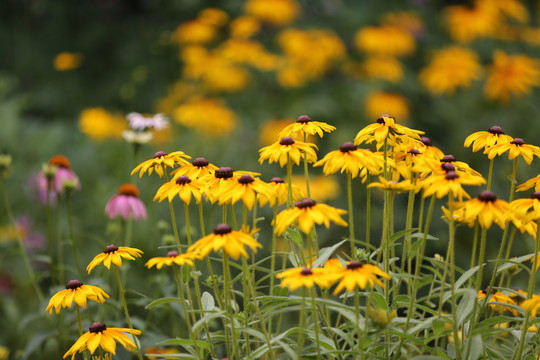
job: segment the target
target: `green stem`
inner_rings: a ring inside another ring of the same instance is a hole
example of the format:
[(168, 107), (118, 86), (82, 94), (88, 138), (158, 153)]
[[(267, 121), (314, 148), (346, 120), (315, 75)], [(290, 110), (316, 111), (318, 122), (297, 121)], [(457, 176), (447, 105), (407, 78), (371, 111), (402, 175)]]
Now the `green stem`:
[[(227, 348), (230, 355), (232, 355), (230, 348), (234, 354), (234, 359), (240, 359), (236, 334), (233, 310), (231, 307), (231, 303), (232, 299), (230, 293), (230, 271), (229, 267), (227, 254), (222, 249), (223, 259), (224, 287), (225, 307), (228, 314), (231, 328), (232, 338), (232, 345), (227, 341)], [(227, 329), (225, 327), (224, 331), (227, 333)]]
[[(478, 243), (478, 234), (479, 224), (476, 220), (474, 228), (473, 242), (473, 245), (471, 253), (471, 258), (470, 267), (468, 268), (472, 269), (475, 265), (476, 258), (476, 254)], [(470, 278), (469, 281), (469, 286), (472, 287), (472, 278)]]
[(289, 153), (288, 155), (287, 153), (287, 177), (288, 193), (288, 197), (287, 208), (289, 208), (293, 207), (293, 201), (292, 180), (292, 164)]
[[(307, 155), (305, 151), (302, 151), (304, 156), (304, 169), (306, 184), (307, 197), (310, 198), (311, 198), (310, 187), (309, 183), (309, 179), (308, 164)], [(308, 134), (304, 133), (304, 142), (307, 143), (307, 135)]]
[(74, 256), (74, 260), (76, 265), (79, 278), (83, 279), (84, 274), (81, 265), (75, 241), (73, 225), (72, 218), (72, 214), (70, 202), (71, 197), (69, 193), (65, 195), (66, 203), (66, 208), (68, 224), (70, 239), (70, 241)]
[(489, 170), (488, 174), (487, 187), (487, 191), (490, 191), (491, 189), (492, 178), (494, 163), (494, 159), (490, 159)]
[[(76, 305), (76, 307), (78, 323), (79, 333), (81, 337), (83, 334), (81, 317), (79, 305)], [(87, 354), (85, 349), (83, 352), (83, 356), (85, 360), (87, 360)]]
[(320, 336), (319, 334), (321, 330), (320, 329), (320, 325), (319, 321), (318, 314), (315, 297), (315, 293), (314, 288), (310, 289), (311, 300), (313, 319), (314, 323), (316, 346), (317, 354), (317, 358), (318, 360), (322, 359), (320, 349)]
[(56, 281), (57, 280), (55, 274), (56, 269), (52, 266), (55, 264), (54, 257), (54, 249), (52, 228), (52, 224), (51, 205), (50, 201), (51, 191), (51, 180), (47, 179), (46, 204), (47, 233), (47, 241), (49, 257), (50, 265), (51, 281), (53, 285), (58, 285)]
[(347, 173), (347, 197), (348, 201), (349, 223), (349, 234), (351, 250), (351, 259), (354, 260), (356, 259), (356, 250), (354, 232), (354, 221), (353, 212), (352, 189), (352, 175), (349, 173)]
[(302, 288), (302, 300), (300, 314), (298, 330), (297, 345), (297, 360), (303, 359), (302, 358), (302, 354), (304, 339), (304, 331), (305, 309), (305, 302), (306, 292), (305, 288)]
[(366, 247), (367, 251), (371, 251), (370, 246), (370, 231), (371, 225), (371, 190), (369, 187), (370, 181), (370, 177), (368, 173), (367, 178), (366, 185), (367, 189), (366, 194), (366, 232), (365, 239)]
[[(64, 261), (63, 240), (61, 236), (62, 233), (60, 217), (60, 204), (56, 208), (56, 231), (57, 241), (56, 239), (57, 245), (57, 262), (56, 264), (58, 272), (59, 283), (62, 284), (66, 283), (64, 282), (65, 275), (64, 273), (65, 271)], [(60, 197), (58, 194), (58, 203)]]

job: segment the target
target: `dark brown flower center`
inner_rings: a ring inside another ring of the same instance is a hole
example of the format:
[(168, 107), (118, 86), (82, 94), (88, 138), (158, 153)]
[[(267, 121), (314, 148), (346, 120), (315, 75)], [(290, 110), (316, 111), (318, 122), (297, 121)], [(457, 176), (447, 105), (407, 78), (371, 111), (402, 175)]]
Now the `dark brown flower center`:
[(89, 331), (92, 333), (99, 333), (104, 331), (107, 329), (106, 325), (100, 322), (95, 322), (90, 326)]
[(447, 172), (451, 171), (455, 171), (456, 170), (454, 165), (450, 163), (443, 163), (441, 166), (442, 169)]
[(139, 196), (139, 192), (138, 187), (132, 184), (122, 184), (118, 189), (117, 193), (120, 195), (125, 195), (137, 197)]
[(312, 275), (313, 273), (311, 269), (306, 267), (302, 269), (300, 273), (305, 276)]
[(537, 192), (532, 193), (530, 196), (531, 200), (532, 199), (540, 200), (540, 191), (535, 191)]
[(393, 120), (393, 117), (387, 114), (385, 114), (383, 115), (376, 120), (376, 123), (383, 124), (385, 124), (385, 122), (384, 118), (392, 118)]
[(180, 176), (176, 179), (176, 184), (180, 185), (184, 185), (190, 183), (191, 181), (191, 180), (188, 176), (184, 175)]
[(454, 171), (448, 171), (446, 175), (446, 179), (449, 180), (453, 180), (458, 178), (460, 176)]
[(232, 232), (232, 228), (226, 224), (218, 224), (213, 231), (214, 234), (217, 235), (224, 235)]
[(200, 167), (204, 167), (209, 165), (209, 162), (204, 158), (196, 158), (192, 163), (193, 166)]
[(431, 142), (430, 138), (424, 136), (422, 137), (421, 137), (420, 141), (425, 145), (429, 147), (430, 146), (432, 146), (432, 142)]
[(296, 142), (295, 141), (293, 138), (286, 136), (281, 139), (279, 143), (281, 144), (279, 145), (292, 145)]
[(441, 162), (447, 162), (445, 163), (451, 162), (455, 162), (456, 160), (456, 159), (453, 155), (449, 154), (450, 155), (445, 155), (441, 160)]
[(357, 146), (352, 142), (346, 142), (341, 146), (340, 146), (339, 150), (344, 153), (352, 151), (357, 150)]
[(364, 264), (361, 262), (357, 260), (352, 260), (347, 266), (346, 268), (349, 269), (354, 269), (361, 268)]
[(215, 177), (224, 179), (231, 178), (233, 175), (233, 169), (229, 167), (221, 167), (215, 171)]
[(284, 180), (282, 178), (278, 177), (275, 177), (271, 179), (270, 182), (277, 183), (284, 183)]
[(525, 144), (524, 140), (521, 138), (514, 138), (512, 142), (511, 140), (511, 144), (519, 146), (521, 146)]
[(300, 115), (296, 121), (298, 123), (307, 123), (313, 121), (308, 117), (310, 116), (305, 115), (301, 115), (301, 117)]
[(78, 288), (84, 284), (78, 280), (70, 280), (67, 285), (66, 288), (67, 289), (73, 290), (77, 288)]
[(170, 251), (167, 253), (167, 257), (174, 257), (179, 255), (178, 251)]
[(109, 245), (105, 248), (104, 253), (108, 254), (116, 252), (119, 248), (117, 246), (110, 244), (112, 245)]
[(480, 200), (484, 202), (495, 202), (497, 199), (496, 195), (493, 192), (489, 191), (483, 191), (476, 197)]
[(314, 200), (307, 198), (302, 200), (301, 200), (294, 203), (295, 207), (302, 209), (304, 208), (308, 208), (312, 207), (316, 205), (316, 203)]
[(419, 155), (420, 153), (421, 152), (417, 149), (412, 149), (407, 152), (410, 154), (415, 155)]
[(155, 159), (158, 158), (162, 157), (167, 155), (168, 154), (162, 151), (157, 151), (159, 152), (156, 152), (153, 158)]
[(70, 169), (70, 162), (69, 160), (66, 156), (62, 155), (55, 155), (49, 160), (49, 164), (52, 165), (59, 166), (57, 167), (63, 168)]
[(497, 126), (493, 126), (487, 131), (490, 133), (496, 135), (500, 135), (504, 134), (504, 132), (501, 127)]
[(247, 174), (243, 174), (238, 180), (239, 183), (242, 184), (249, 184), (253, 182), (254, 182), (254, 178), (251, 175)]
[[(486, 295), (488, 294), (488, 293), (489, 288), (484, 288), (486, 289), (481, 290), (482, 293)], [(495, 291), (493, 288), (489, 293), (493, 294), (495, 293)]]

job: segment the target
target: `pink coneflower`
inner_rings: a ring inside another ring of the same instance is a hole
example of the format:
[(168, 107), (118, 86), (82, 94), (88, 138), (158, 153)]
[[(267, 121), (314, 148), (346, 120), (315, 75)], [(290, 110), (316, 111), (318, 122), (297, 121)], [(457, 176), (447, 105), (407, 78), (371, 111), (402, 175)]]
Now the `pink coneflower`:
[(149, 117), (144, 117), (141, 113), (131, 112), (126, 117), (132, 130), (143, 131), (147, 129), (151, 129), (160, 130), (164, 129), (168, 127), (169, 123), (166, 117), (162, 114), (157, 114), (153, 116)]
[(47, 189), (50, 181), (49, 195), (51, 205), (55, 205), (56, 195), (64, 191), (65, 186), (69, 186), (77, 190), (82, 189), (77, 175), (71, 170), (71, 165), (69, 160), (66, 156), (60, 155), (54, 155), (43, 168), (41, 172), (36, 176), (35, 182), (38, 192), (38, 199), (42, 204), (46, 204), (47, 194)]
[(134, 184), (122, 184), (118, 190), (118, 194), (112, 197), (106, 205), (105, 212), (111, 219), (121, 216), (124, 220), (128, 220), (130, 217), (136, 220), (148, 218), (144, 203), (139, 198), (139, 190)]

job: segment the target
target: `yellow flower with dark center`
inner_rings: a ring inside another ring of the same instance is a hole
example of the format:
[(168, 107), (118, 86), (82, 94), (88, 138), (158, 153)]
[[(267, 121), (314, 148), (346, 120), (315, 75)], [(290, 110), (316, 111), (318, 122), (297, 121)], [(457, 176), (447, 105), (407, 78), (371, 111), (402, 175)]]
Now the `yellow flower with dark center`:
[(263, 245), (259, 243), (249, 235), (240, 231), (233, 231), (227, 224), (220, 224), (212, 231), (214, 232), (200, 239), (187, 249), (198, 258), (205, 258), (212, 251), (216, 252), (222, 250), (229, 256), (236, 260), (241, 256), (248, 258), (249, 256), (245, 249), (246, 246), (250, 248), (254, 252)]
[(133, 329), (107, 327), (104, 323), (96, 322), (89, 327), (89, 331), (80, 336), (73, 346), (64, 354), (63, 359), (71, 355), (73, 360), (77, 352), (84, 352), (87, 348), (92, 355), (99, 346), (105, 351), (114, 355), (116, 355), (116, 344), (117, 342), (129, 350), (135, 350), (137, 347), (129, 337), (124, 333), (129, 333), (135, 335), (140, 335), (142, 331)]
[(162, 185), (158, 190), (153, 200), (155, 201), (159, 199), (159, 203), (167, 197), (169, 202), (172, 202), (175, 197), (179, 196), (182, 201), (187, 204), (190, 204), (192, 196), (195, 198), (197, 204), (201, 203), (202, 194), (205, 188), (205, 184), (201, 180), (195, 179), (190, 179), (187, 175), (182, 175)]
[(461, 186), (466, 185), (478, 186), (483, 184), (487, 181), (481, 177), (465, 174), (459, 175), (455, 170), (451, 170), (443, 174), (433, 174), (424, 179), (420, 182), (420, 186), (423, 190), (423, 197), (434, 195), (439, 198), (452, 194), (454, 198), (460, 200), (464, 197), (470, 200), (470, 197)]
[[(289, 193), (288, 185), (282, 178), (278, 177), (273, 177), (268, 184), (275, 194), (274, 203), (277, 203), (277, 205), (281, 205), (285, 204), (288, 200), (288, 191)], [(305, 198), (305, 193), (299, 187), (292, 183), (292, 197), (293, 201), (296, 201)], [(260, 207), (265, 205), (270, 201), (265, 197), (260, 197), (259, 199)]]
[(282, 26), (293, 22), (298, 16), (301, 9), (299, 3), (295, 0), (247, 0), (244, 6), (245, 13), (271, 25), (278, 26)]
[(506, 201), (497, 199), (496, 195), (489, 191), (483, 191), (474, 199), (469, 200), (465, 202), (454, 202), (450, 204), (454, 207), (457, 216), (456, 220), (459, 222), (464, 222), (472, 226), (476, 221), (482, 228), (489, 229), (494, 221), (502, 230), (510, 219), (510, 206)]
[(495, 8), (491, 6), (484, 6), (479, 2), (475, 2), (473, 6), (460, 5), (450, 6), (446, 7), (444, 11), (447, 23), (451, 37), (459, 42), (466, 43), (470, 42), (477, 38), (488, 37), (494, 35), (501, 22), (499, 11)]
[(289, 287), (291, 291), (293, 291), (301, 287), (312, 288), (315, 284), (322, 288), (327, 288), (331, 286), (333, 282), (333, 277), (328, 275), (322, 268), (300, 267), (286, 270), (276, 275), (276, 277), (282, 279), (281, 283), (281, 287)]
[(535, 221), (540, 219), (540, 192), (537, 191), (531, 194), (529, 198), (519, 199), (512, 201), (510, 204), (516, 218), (522, 221), (522, 223), (526, 224), (531, 221)]
[(424, 155), (424, 157), (429, 158), (436, 160), (440, 160), (444, 157), (444, 153), (438, 148), (432, 144), (431, 139), (425, 136), (421, 136), (420, 140), (424, 146), (419, 148)]
[(387, 180), (383, 177), (379, 175), (379, 182), (373, 182), (368, 185), (368, 188), (372, 188), (377, 187), (385, 191), (404, 192), (413, 190), (417, 187), (408, 179), (404, 180), (400, 182), (393, 180)]
[(98, 287), (90, 285), (83, 285), (79, 280), (70, 280), (67, 285), (65, 290), (62, 290), (53, 295), (45, 311), (49, 312), (50, 315), (55, 307), (56, 314), (60, 314), (61, 308), (71, 307), (73, 301), (82, 308), (86, 308), (87, 300), (91, 300), (100, 303), (104, 303), (105, 299), (110, 297), (107, 293)]
[(459, 88), (467, 88), (471, 86), (473, 81), (479, 79), (482, 73), (482, 69), (477, 54), (470, 50), (461, 47), (453, 46), (435, 51), (429, 64), (419, 72), (419, 79), (423, 86), (431, 93), (436, 95), (447, 94), (452, 94)]
[(499, 50), (494, 53), (494, 57), (484, 89), (485, 96), (489, 99), (495, 100), (499, 100), (505, 103), (509, 101), (512, 95), (519, 96), (529, 95), (532, 91), (532, 88), (540, 86), (540, 62), (536, 59), (523, 55), (509, 55)]
[(365, 127), (359, 131), (354, 140), (354, 144), (358, 145), (364, 142), (368, 143), (376, 142), (377, 149), (383, 146), (385, 139), (396, 144), (402, 143), (406, 144), (411, 140), (419, 140), (421, 134), (425, 133), (422, 131), (416, 130), (397, 124), (394, 117), (387, 115), (382, 115), (376, 122)]
[(514, 289), (509, 295), (509, 296), (515, 304), (521, 306), (521, 303), (525, 300), (527, 299), (527, 292), (524, 291), (520, 289)]
[(436, 160), (424, 158), (425, 163), (431, 170), (431, 172), (438, 174), (443, 174), (443, 173), (451, 170), (455, 171), (459, 174), (466, 174), (481, 177), (482, 175), (478, 172), (470, 167), (466, 162), (458, 161), (452, 154), (446, 154), (440, 160)]
[(264, 203), (268, 202), (272, 207), (275, 203), (276, 195), (272, 187), (263, 181), (248, 174), (245, 174), (232, 181), (223, 184), (218, 194), (214, 195), (219, 199), (219, 205), (228, 204), (234, 204), (241, 200), (246, 207), (251, 211), (257, 198), (260, 202), (263, 197), (264, 199)]
[[(517, 317), (517, 310), (507, 306), (497, 304), (493, 304), (493, 302), (505, 303), (512, 305), (518, 305), (510, 297), (501, 292), (492, 290), (492, 291), (489, 297), (488, 304), (492, 309), (501, 313), (508, 311), (512, 312)], [(483, 301), (487, 295), (487, 289), (479, 290), (477, 297), (478, 301)]]
[(309, 116), (305, 115), (301, 115), (295, 122), (287, 126), (278, 134), (278, 138), (282, 139), (283, 137), (288, 136), (293, 138), (299, 135), (313, 135), (318, 134), (322, 139), (324, 131), (329, 133), (335, 130), (335, 127), (323, 122), (315, 121), (311, 120)]
[[(400, 61), (394, 57), (384, 56), (369, 56), (362, 64), (361, 69), (365, 75), (369, 78), (374, 79), (382, 79), (390, 82), (397, 83), (403, 78), (404, 74), (403, 67)], [(378, 116), (379, 113), (374, 116)]]
[(324, 165), (323, 172), (326, 176), (340, 171), (340, 173), (346, 172), (354, 178), (360, 174), (364, 178), (368, 175), (374, 175), (380, 173), (381, 166), (380, 159), (367, 149), (360, 149), (351, 142), (346, 142), (337, 150), (328, 153), (325, 157), (314, 164), (315, 167)]
[(245, 174), (253, 176), (259, 176), (259, 173), (244, 171), (233, 171), (233, 169), (229, 167), (221, 167), (216, 170), (208, 174), (203, 176), (200, 180), (206, 184), (206, 188), (205, 195), (207, 195), (212, 204), (219, 200), (218, 196), (221, 192), (223, 188), (227, 183), (235, 181), (240, 177)]
[(357, 49), (370, 55), (393, 56), (406, 56), (412, 54), (415, 50), (416, 46), (414, 37), (409, 32), (398, 26), (390, 25), (384, 25), (379, 27), (371, 26), (365, 27), (359, 30), (355, 35), (354, 44)]
[(537, 313), (540, 308), (540, 295), (533, 294), (531, 298), (523, 301), (520, 306), (525, 310), (531, 313), (532, 320), (533, 319), (535, 319)]
[(529, 189), (534, 187), (535, 191), (540, 191), (540, 174), (535, 177), (528, 180), (524, 183), (517, 186), (516, 191), (524, 191), (529, 190)]
[(345, 288), (348, 292), (353, 292), (356, 288), (365, 289), (368, 285), (372, 290), (375, 284), (384, 287), (384, 285), (378, 277), (379, 276), (391, 281), (390, 275), (383, 271), (377, 266), (369, 264), (364, 264), (356, 260), (353, 260), (345, 267), (335, 273), (339, 283), (333, 293), (335, 296)]
[(324, 224), (328, 229), (331, 221), (338, 225), (347, 226), (347, 222), (340, 217), (348, 212), (344, 210), (339, 209), (320, 203), (319, 204), (310, 199), (303, 199), (295, 203), (293, 208), (282, 210), (277, 216), (275, 220), (275, 233), (279, 235), (283, 234), (291, 224), (298, 220), (298, 225), (304, 233), (309, 234), (315, 224)]
[(192, 163), (188, 163), (184, 165), (179, 168), (172, 171), (170, 175), (175, 179), (180, 176), (185, 175), (192, 179), (196, 179), (212, 173), (219, 168), (214, 165), (209, 163), (205, 158), (196, 158)]
[(153, 158), (145, 161), (138, 165), (131, 173), (131, 175), (136, 174), (134, 173), (139, 172), (140, 179), (147, 171), (150, 176), (154, 170), (162, 178), (164, 174), (164, 169), (167, 167), (173, 168), (178, 165), (182, 166), (188, 163), (185, 158), (189, 159), (192, 158), (181, 151), (172, 152), (168, 154), (162, 151), (158, 151), (160, 152), (156, 152)]
[(519, 138), (514, 138), (511, 142), (498, 144), (485, 150), (487, 153), (489, 159), (493, 159), (495, 156), (499, 156), (508, 151), (508, 157), (510, 161), (521, 155), (528, 165), (532, 164), (533, 156), (540, 157), (540, 147), (528, 144), (525, 143), (523, 139)]
[(470, 135), (465, 139), (464, 146), (468, 147), (472, 145), (472, 151), (475, 152), (482, 149), (488, 150), (488, 149), (497, 144), (510, 143), (513, 139), (509, 136), (505, 134), (501, 127), (497, 126), (493, 126), (487, 131), (482, 131), (476, 132)]
[(274, 162), (279, 163), (281, 167), (285, 166), (289, 160), (296, 165), (300, 165), (300, 160), (306, 157), (308, 162), (312, 163), (317, 160), (317, 155), (314, 149), (318, 149), (316, 145), (295, 140), (291, 137), (287, 136), (269, 146), (261, 148), (259, 151), (260, 156), (259, 159), (259, 163), (262, 164), (264, 160), (268, 160), (270, 164)]
[(537, 229), (537, 225), (536, 221), (525, 219), (525, 220), (513, 213), (510, 214), (510, 219), (514, 225), (522, 234), (526, 232), (530, 235), (535, 239), (536, 239)]
[(156, 257), (152, 258), (145, 263), (145, 266), (150, 269), (155, 265), (157, 269), (161, 269), (164, 265), (168, 266), (172, 266), (174, 264), (179, 266), (183, 266), (186, 264), (192, 266), (194, 265), (192, 260), (196, 258), (193, 253), (186, 253), (180, 254), (176, 251), (169, 251), (165, 257)]
[(375, 118), (385, 112), (390, 113), (401, 119), (409, 119), (409, 108), (406, 98), (400, 94), (380, 91), (374, 91), (368, 95), (365, 101), (365, 109), (366, 113), (369, 118)]
[(129, 247), (118, 247), (114, 245), (110, 245), (105, 248), (104, 252), (101, 253), (94, 257), (94, 258), (86, 268), (89, 274), (96, 266), (102, 263), (109, 270), (112, 263), (120, 267), (122, 266), (122, 258), (129, 260), (134, 260), (138, 257), (141, 257), (142, 251), (138, 249)]
[(66, 71), (75, 69), (79, 67), (82, 62), (82, 54), (79, 53), (63, 52), (57, 55), (54, 60), (53, 65), (56, 71)]

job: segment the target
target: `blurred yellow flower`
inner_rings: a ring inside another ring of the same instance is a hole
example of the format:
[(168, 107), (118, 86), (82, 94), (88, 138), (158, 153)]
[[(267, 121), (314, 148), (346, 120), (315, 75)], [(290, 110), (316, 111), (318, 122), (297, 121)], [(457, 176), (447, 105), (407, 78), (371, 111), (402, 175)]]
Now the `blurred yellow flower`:
[(422, 35), (424, 31), (424, 26), (422, 21), (419, 15), (415, 13), (406, 11), (399, 11), (385, 14), (381, 19), (381, 23), (385, 24), (389, 24), (400, 27), (409, 32), (411, 35), (416, 36)]
[[(311, 198), (318, 202), (324, 202), (335, 199), (339, 197), (341, 188), (339, 183), (334, 176), (310, 176), (309, 181)], [(304, 194), (308, 192), (307, 191), (306, 182), (304, 176), (292, 176), (292, 182), (293, 186), (299, 188)]]
[(127, 123), (123, 117), (113, 115), (103, 108), (87, 108), (82, 111), (79, 120), (79, 124), (81, 131), (87, 135), (92, 139), (98, 141), (102, 141), (109, 138), (122, 138), (122, 132), (127, 129)]
[(354, 44), (357, 49), (370, 55), (391, 56), (406, 56), (414, 53), (416, 46), (414, 37), (407, 31), (400, 27), (391, 25), (384, 25), (379, 27), (371, 26), (365, 27), (359, 30), (355, 35)]
[(529, 15), (527, 7), (523, 5), (521, 1), (517, 0), (476, 0), (479, 6), (491, 7), (498, 11), (502, 16), (510, 18), (519, 22), (520, 23), (527, 23), (529, 20)]
[(198, 16), (198, 20), (211, 25), (218, 27), (224, 26), (229, 20), (229, 15), (224, 11), (220, 9), (216, 8), (207, 8), (200, 11)]
[(471, 42), (477, 38), (488, 37), (494, 35), (500, 24), (500, 13), (495, 7), (476, 2), (473, 6), (461, 5), (457, 5), (449, 6), (444, 9), (445, 20), (452, 38), (457, 41), (463, 43)]
[(403, 69), (400, 61), (393, 57), (375, 55), (377, 56), (369, 56), (363, 63), (363, 71), (368, 78), (373, 78), (386, 80), (392, 82), (399, 82), (403, 77)]
[(376, 118), (382, 114), (387, 113), (405, 122), (409, 115), (409, 108), (406, 100), (401, 94), (378, 91), (374, 91), (367, 96), (366, 101), (366, 113), (369, 118)]
[(79, 67), (82, 62), (82, 54), (79, 53), (63, 52), (56, 55), (53, 62), (54, 69), (58, 71), (66, 71), (75, 69)]
[(279, 60), (278, 56), (267, 52), (266, 48), (260, 43), (254, 40), (247, 39), (233, 38), (223, 42), (216, 51), (217, 56), (237, 64), (245, 64), (262, 71), (267, 71), (276, 69), (278, 66)]
[(0, 360), (7, 360), (9, 356), (10, 351), (9, 350), (9, 349), (3, 346), (0, 346)]
[[(275, 142), (278, 138), (278, 134), (287, 126), (297, 120), (292, 117), (283, 118), (271, 119), (264, 122), (258, 131), (259, 135), (259, 144), (263, 146), (268, 146)], [(299, 138), (295, 138), (295, 140), (302, 140)]]
[(261, 25), (257, 18), (249, 16), (242, 16), (237, 18), (230, 23), (230, 31), (231, 37), (236, 38), (248, 38), (256, 34), (260, 31)]
[(161, 357), (158, 355), (175, 354), (180, 353), (180, 350), (177, 348), (173, 348), (169, 347), (165, 348), (153, 347), (148, 347), (150, 348), (146, 348), (143, 355), (149, 359), (158, 359)]
[(247, 0), (244, 6), (244, 10), (246, 14), (254, 17), (266, 23), (276, 26), (283, 26), (292, 23), (298, 16), (301, 10), (299, 3), (295, 0)]
[(444, 94), (453, 94), (455, 90), (461, 87), (470, 87), (473, 80), (477, 79), (481, 76), (482, 70), (478, 60), (478, 56), (473, 51), (457, 46), (452, 46), (437, 51), (434, 53), (430, 63), (420, 71), (419, 79), (423, 86), (430, 92), (437, 95)]
[(187, 44), (205, 44), (211, 42), (215, 37), (217, 33), (217, 28), (209, 23), (199, 20), (192, 20), (181, 24), (177, 27), (173, 33), (172, 37), (173, 41), (174, 41), (180, 45)]
[(192, 129), (202, 134), (210, 136), (224, 136), (233, 131), (236, 125), (237, 117), (235, 113), (224, 104), (224, 102), (218, 99), (206, 98), (193, 98), (178, 107), (173, 111), (173, 117), (176, 122), (182, 125)]
[(511, 96), (523, 96), (532, 93), (532, 87), (540, 86), (540, 62), (536, 59), (521, 54), (515, 55), (509, 55), (498, 49), (494, 54), (493, 63), (489, 70), (489, 74), (484, 89), (485, 96), (489, 99), (494, 100), (499, 100), (505, 103), (509, 101)]

